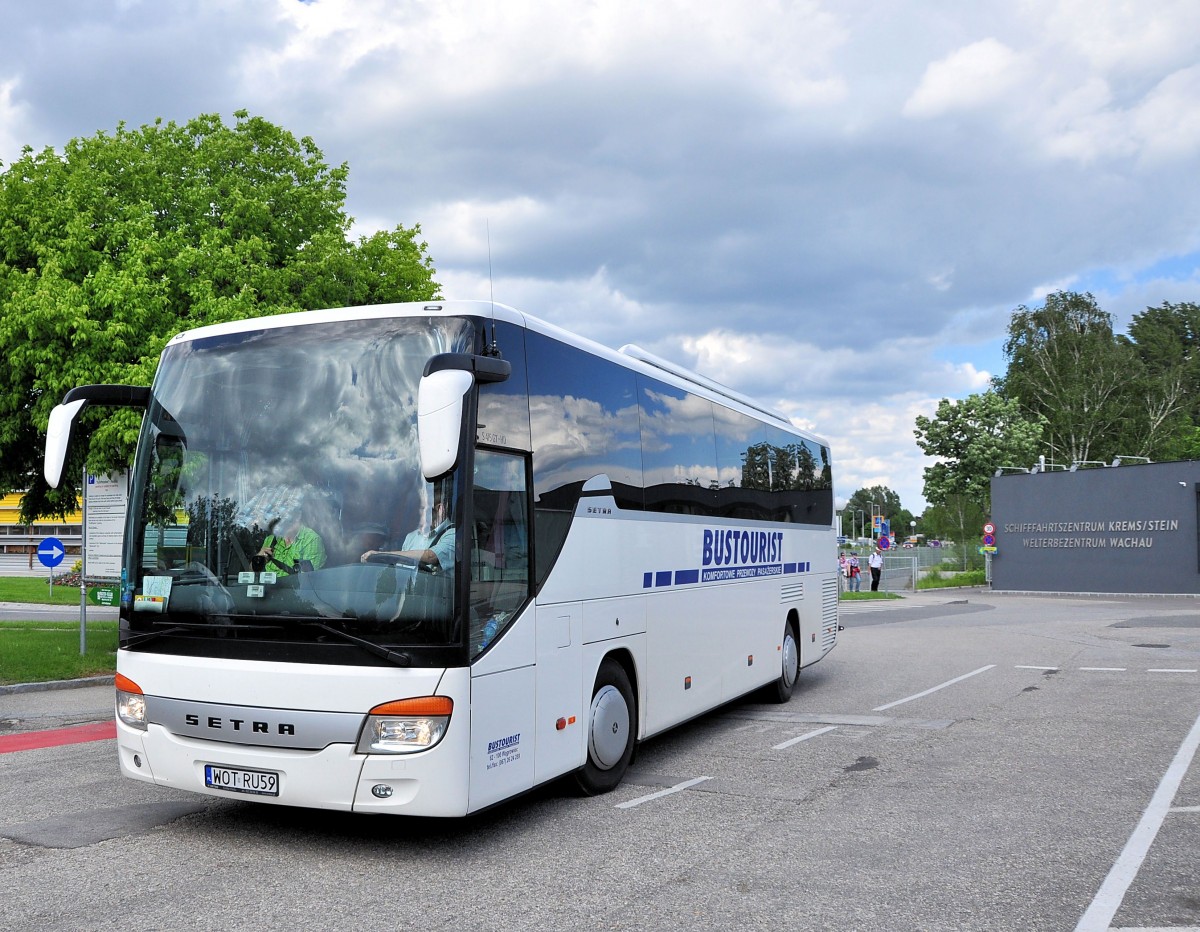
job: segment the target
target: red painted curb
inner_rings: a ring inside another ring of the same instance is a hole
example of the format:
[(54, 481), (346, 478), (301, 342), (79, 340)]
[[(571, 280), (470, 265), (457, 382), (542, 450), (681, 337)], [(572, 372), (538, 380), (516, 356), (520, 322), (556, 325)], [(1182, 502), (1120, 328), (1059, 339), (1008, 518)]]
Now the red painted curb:
[(116, 738), (116, 727), (114, 721), (105, 722), (60, 729), (20, 733), (0, 737), (0, 753), (6, 753)]

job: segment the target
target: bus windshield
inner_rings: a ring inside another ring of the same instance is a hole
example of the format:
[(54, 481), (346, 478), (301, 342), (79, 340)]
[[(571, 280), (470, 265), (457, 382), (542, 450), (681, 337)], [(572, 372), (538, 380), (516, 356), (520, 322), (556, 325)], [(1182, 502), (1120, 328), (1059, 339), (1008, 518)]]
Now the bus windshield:
[(264, 644), (262, 656), (279, 656), (279, 645), (338, 643), (387, 659), (381, 645), (453, 646), (464, 639), (455, 622), (455, 510), (458, 500), (453, 478), (427, 483), (420, 472), (416, 423), (417, 388), (427, 359), (442, 352), (470, 352), (474, 330), (466, 318), (408, 317), (279, 326), (181, 341), (164, 351), (140, 439), (130, 502), (123, 615), (130, 620), (125, 640), (164, 650), (168, 631), (192, 644), (242, 639), (238, 656), (257, 656), (249, 645)]

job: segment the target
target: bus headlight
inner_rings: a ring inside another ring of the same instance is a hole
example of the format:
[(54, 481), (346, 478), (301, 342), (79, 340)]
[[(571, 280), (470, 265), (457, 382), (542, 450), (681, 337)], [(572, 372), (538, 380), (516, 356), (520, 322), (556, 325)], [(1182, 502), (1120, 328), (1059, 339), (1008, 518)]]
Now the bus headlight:
[(404, 754), (426, 750), (436, 745), (447, 731), (454, 703), (449, 697), (429, 696), (388, 702), (374, 707), (368, 714), (355, 751), (364, 754)]
[(143, 731), (147, 730), (145, 697), (140, 687), (130, 679), (118, 673), (115, 678), (116, 696), (116, 712), (119, 719), (128, 726)]

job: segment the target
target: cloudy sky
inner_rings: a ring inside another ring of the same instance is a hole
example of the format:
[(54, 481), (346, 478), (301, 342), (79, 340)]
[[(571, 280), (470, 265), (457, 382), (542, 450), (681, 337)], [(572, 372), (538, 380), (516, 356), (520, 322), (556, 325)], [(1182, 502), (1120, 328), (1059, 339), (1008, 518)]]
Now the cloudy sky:
[(359, 233), (420, 222), (447, 298), (494, 298), (615, 347), (631, 341), (759, 398), (831, 441), (839, 503), (863, 485), (886, 484), (915, 512), (921, 511), (923, 456), (913, 441), (914, 417), (979, 389), (1004, 368), (1001, 339), (1012, 310), (1060, 288), (1092, 292), (1121, 325), (1149, 304), (1200, 299), (1200, 9), (1195, 0), (762, 0), (568, 0), (561, 2), (454, 0), (172, 0), (6, 0), (0, 42), (0, 160), (117, 127), (218, 112), (229, 125), (242, 108), (316, 142), (329, 162), (350, 164), (348, 210)]

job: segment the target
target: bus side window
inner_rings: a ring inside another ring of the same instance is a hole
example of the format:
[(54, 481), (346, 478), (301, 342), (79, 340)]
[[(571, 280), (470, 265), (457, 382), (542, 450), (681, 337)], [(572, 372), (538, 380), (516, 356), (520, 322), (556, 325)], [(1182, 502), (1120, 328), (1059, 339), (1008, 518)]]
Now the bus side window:
[(529, 499), (526, 480), (526, 458), (521, 455), (477, 449), (473, 490), (473, 521), (470, 557), (470, 648), (472, 658), (489, 645), (507, 626), (529, 595)]

